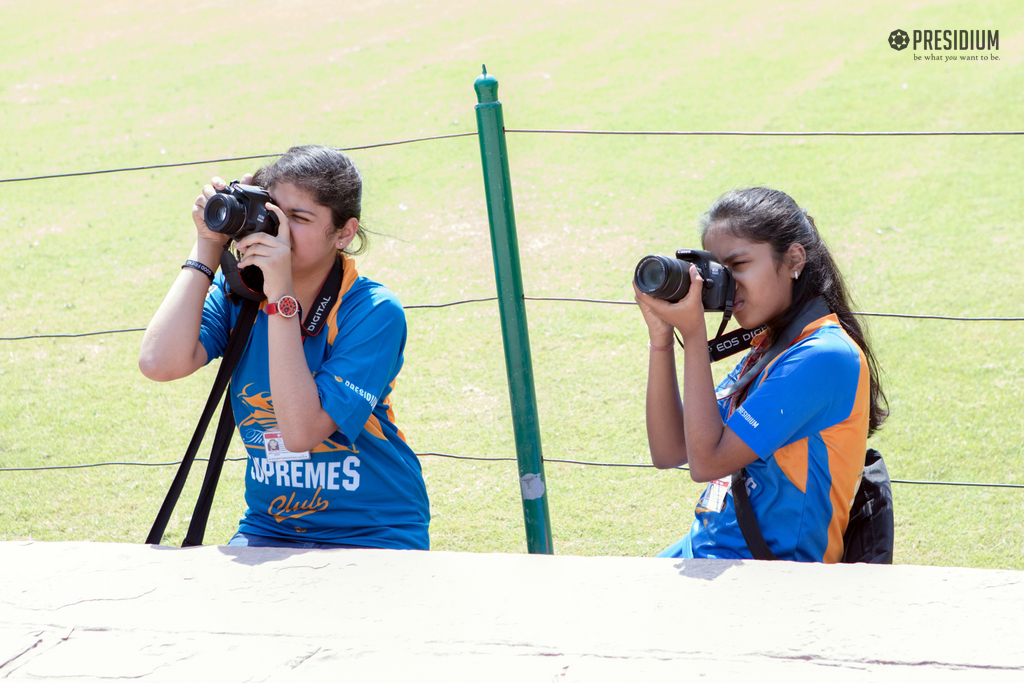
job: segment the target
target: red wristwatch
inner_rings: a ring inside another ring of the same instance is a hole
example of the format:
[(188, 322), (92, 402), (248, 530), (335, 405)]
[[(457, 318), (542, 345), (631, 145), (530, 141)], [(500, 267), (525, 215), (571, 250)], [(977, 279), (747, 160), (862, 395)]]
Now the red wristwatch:
[(269, 315), (273, 315), (278, 314), (286, 318), (294, 317), (299, 312), (299, 305), (297, 300), (293, 296), (286, 295), (276, 302), (268, 302), (265, 307), (265, 312)]

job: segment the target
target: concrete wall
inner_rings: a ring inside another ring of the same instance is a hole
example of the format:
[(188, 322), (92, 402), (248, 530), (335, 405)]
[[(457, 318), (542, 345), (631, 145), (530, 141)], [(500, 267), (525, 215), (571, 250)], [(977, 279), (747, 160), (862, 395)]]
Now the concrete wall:
[(897, 566), (886, 567), (642, 558), (543, 556), (366, 550), (299, 550), (210, 547), (187, 549), (113, 544), (0, 542), (0, 678), (13, 680), (272, 681), (365, 680), (514, 681), (674, 681), (740, 675), (742, 679), (855, 681), (910, 680), (1024, 680), (1024, 572)]

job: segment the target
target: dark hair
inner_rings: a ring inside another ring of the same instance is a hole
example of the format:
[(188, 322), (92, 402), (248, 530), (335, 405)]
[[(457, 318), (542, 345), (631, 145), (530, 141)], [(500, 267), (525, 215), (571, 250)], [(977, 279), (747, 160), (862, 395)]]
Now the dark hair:
[(757, 243), (766, 243), (771, 246), (776, 264), (780, 264), (789, 247), (797, 242), (805, 249), (806, 261), (799, 278), (793, 281), (792, 302), (788, 309), (775, 319), (768, 321), (768, 344), (773, 343), (782, 332), (799, 314), (805, 304), (820, 295), (835, 314), (844, 329), (863, 351), (867, 360), (870, 377), (870, 412), (869, 435), (873, 434), (889, 415), (888, 403), (879, 382), (879, 367), (858, 321), (852, 312), (846, 284), (827, 246), (819, 235), (812, 217), (784, 192), (761, 187), (731, 191), (719, 198), (701, 219), (702, 242), (710, 229), (725, 229), (729, 234)]
[[(362, 181), (361, 175), (349, 157), (342, 152), (319, 144), (292, 147), (273, 164), (261, 167), (254, 175), (253, 183), (269, 190), (277, 183), (289, 182), (310, 193), (315, 201), (331, 210), (333, 227), (340, 230), (350, 218), (360, 219), (361, 209)], [(360, 222), (355, 239), (343, 252), (357, 255), (365, 251), (369, 243), (367, 232)]]

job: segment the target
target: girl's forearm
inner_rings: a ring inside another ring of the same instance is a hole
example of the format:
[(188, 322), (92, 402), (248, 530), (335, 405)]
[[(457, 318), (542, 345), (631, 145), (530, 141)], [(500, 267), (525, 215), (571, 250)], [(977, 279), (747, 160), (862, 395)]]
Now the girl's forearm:
[(659, 468), (668, 468), (687, 463), (687, 452), (685, 442), (683, 406), (680, 399), (676, 370), (674, 349), (667, 350), (650, 350), (646, 403), (646, 422), (649, 445), (653, 464)]
[[(156, 381), (169, 381), (190, 375), (207, 361), (206, 352), (199, 342), (203, 305), (211, 282), (208, 275), (194, 268), (182, 268), (153, 317), (144, 334), (140, 349), (139, 366), (145, 376)], [(218, 247), (198, 239), (187, 259), (206, 265), (212, 272), (216, 272), (219, 256)]]
[(328, 438), (338, 428), (321, 405), (317, 386), (306, 363), (302, 342), (299, 317), (285, 318), (273, 314), (268, 322), (269, 374), (274, 413), (287, 449), (294, 452), (308, 451)]
[(725, 427), (717, 402), (706, 339), (695, 338), (685, 340), (683, 401), (686, 407), (685, 419), (686, 446), (692, 479), (699, 481), (706, 481), (716, 478), (718, 474), (712, 474), (715, 452), (722, 438)]

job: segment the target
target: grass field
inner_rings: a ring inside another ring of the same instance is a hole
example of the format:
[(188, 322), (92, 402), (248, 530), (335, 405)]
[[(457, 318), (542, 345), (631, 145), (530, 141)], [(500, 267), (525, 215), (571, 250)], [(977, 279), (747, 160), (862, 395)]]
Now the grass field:
[[(261, 1), (230, 7), (214, 2), (0, 2), (5, 41), (0, 51), (0, 177), (9, 178), (275, 153), (307, 141), (341, 147), (475, 131), (473, 82), (484, 64), (499, 80), (507, 128), (642, 131), (1013, 131), (1024, 121), (1024, 31), (1017, 2), (920, 2), (903, 11), (876, 0), (851, 5), (808, 1), (695, 3), (522, 0), (518, 3)], [(732, 188), (763, 183), (786, 191), (812, 213), (848, 276), (858, 311), (1020, 318), (1024, 137), (872, 137), (598, 136), (509, 133), (508, 143), (526, 295), (631, 300), (631, 271), (640, 256), (697, 245), (696, 220), (717, 196)], [(0, 337), (143, 328), (184, 260), (194, 237), (188, 210), (209, 176), (239, 177), (258, 159), (0, 184), (0, 218), (4, 239)], [(866, 317), (893, 415), (874, 440), (895, 479), (1024, 484), (1024, 338), (1020, 322), (966, 322)], [(0, 341), (0, 468), (177, 460), (184, 451), (215, 374), (213, 367), (173, 384), (150, 383), (136, 370), (139, 331), (94, 336)], [(408, 306), (495, 295), (478, 142), (471, 136), (351, 152), (365, 176), (364, 220), (379, 235), (358, 263), (361, 272), (390, 286)], [(634, 306), (530, 301), (528, 312), (545, 457), (634, 464), (649, 462), (643, 420), (647, 332)], [(408, 311), (410, 339), (395, 398), (399, 423), (415, 450), (482, 457), (514, 457), (497, 305), (492, 302)], [(564, 554), (651, 555), (686, 532), (700, 488), (685, 472), (546, 464), (555, 551)], [(171, 467), (113, 467), (0, 472), (0, 539), (143, 541), (174, 471)], [(1024, 569), (1024, 490), (897, 484), (897, 563)], [(426, 458), (422, 459), (432, 504), (434, 549), (522, 553), (525, 543), (515, 463)], [(999, 46), (986, 61), (931, 61), (919, 47), (894, 52), (885, 39), (895, 29), (999, 29)], [(227, 465), (206, 539), (223, 543), (242, 515), (242, 463)], [(168, 542), (181, 541), (201, 475), (199, 467), (168, 530)]]

